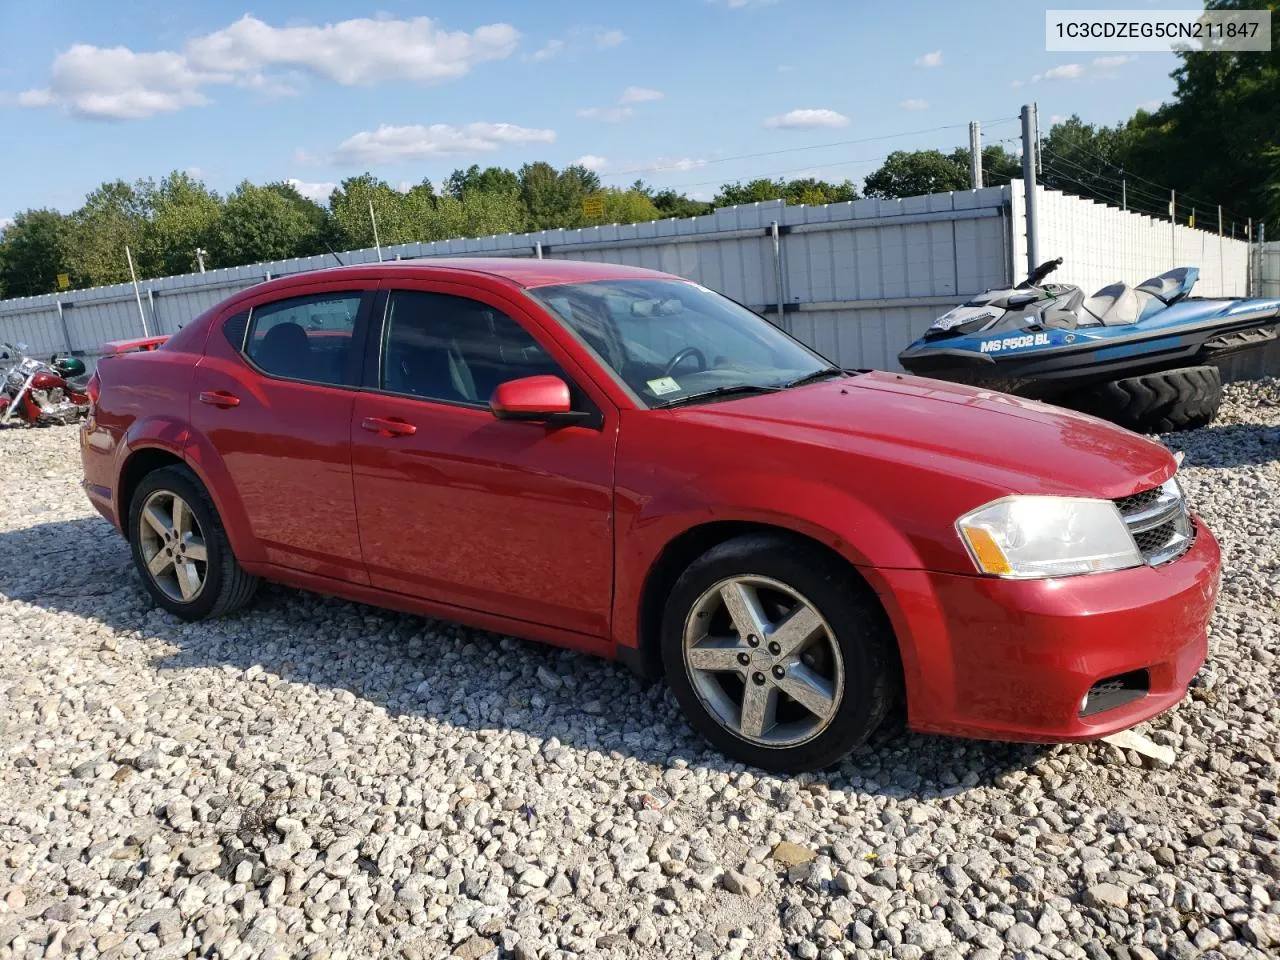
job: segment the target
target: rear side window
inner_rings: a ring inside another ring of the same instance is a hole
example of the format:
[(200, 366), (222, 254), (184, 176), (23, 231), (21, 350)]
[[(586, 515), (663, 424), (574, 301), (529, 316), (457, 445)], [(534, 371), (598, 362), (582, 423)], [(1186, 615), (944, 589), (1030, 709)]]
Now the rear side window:
[(274, 377), (326, 384), (341, 385), (346, 383), (350, 366), (354, 331), (363, 295), (360, 291), (292, 298), (255, 307), (250, 315), (244, 352), (259, 369)]

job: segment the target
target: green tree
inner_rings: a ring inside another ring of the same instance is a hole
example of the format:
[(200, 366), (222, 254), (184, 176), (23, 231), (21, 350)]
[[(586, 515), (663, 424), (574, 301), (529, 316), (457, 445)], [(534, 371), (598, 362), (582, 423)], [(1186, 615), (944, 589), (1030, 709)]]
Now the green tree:
[(68, 250), (72, 227), (68, 217), (53, 209), (34, 209), (18, 213), (11, 224), (0, 235), (0, 291), (7, 297), (33, 296), (55, 290), (57, 273), (67, 270)]
[[(1020, 158), (1016, 155), (1007, 152), (1001, 144), (985, 146), (982, 150), (982, 185), (987, 187), (1004, 185), (1022, 176)], [(967, 146), (954, 150), (948, 158), (966, 172), (966, 187), (971, 186), (968, 175), (971, 153)]]
[(141, 186), (144, 206), (150, 211), (150, 218), (143, 223), (139, 243), (138, 260), (143, 274), (149, 276), (173, 275), (190, 272), (197, 265), (196, 248), (211, 249), (223, 207), (222, 200), (202, 183), (183, 172), (174, 171), (157, 184), (147, 183)]
[(715, 207), (777, 200), (782, 199), (791, 205), (842, 202), (857, 199), (858, 193), (853, 183), (847, 180), (837, 184), (811, 178), (791, 180), (760, 178), (744, 183), (723, 184), (714, 201)]
[(520, 178), (515, 172), (505, 168), (489, 167), (483, 170), (476, 164), (465, 170), (455, 169), (444, 184), (444, 193), (461, 201), (467, 195), (480, 193), (491, 194), (518, 194), (520, 190)]
[(148, 221), (149, 210), (145, 193), (121, 179), (103, 184), (87, 196), (84, 205), (72, 215), (73, 230), (69, 248), (69, 264), (75, 286), (95, 286), (125, 282), (131, 279), (125, 250), (126, 244), (136, 256), (140, 248), (140, 240)]
[(651, 198), (655, 207), (664, 218), (679, 218), (706, 215), (714, 209), (711, 203), (694, 200), (682, 193), (678, 193), (672, 189), (665, 189), (654, 194)]
[(643, 191), (634, 189), (606, 188), (595, 192), (590, 196), (601, 199), (603, 212), (599, 217), (586, 218), (589, 225), (634, 223), (660, 219), (662, 215), (651, 199)]
[(601, 185), (597, 174), (579, 165), (572, 165), (559, 172), (549, 163), (541, 161), (523, 165), (518, 174), (520, 193), (528, 214), (530, 230), (581, 227), (586, 221), (582, 205), (587, 196), (599, 190)]
[(378, 239), (383, 246), (425, 239), (415, 233), (413, 220), (409, 217), (404, 195), (369, 173), (343, 180), (330, 196), (330, 212), (336, 228), (336, 234), (344, 248), (369, 248), (375, 245), (374, 229), (370, 217), (370, 203), (377, 220)]
[(315, 201), (301, 195), (293, 184), (281, 181), (267, 183), (264, 188), (280, 196), (304, 220), (306, 225), (292, 256), (310, 256), (325, 252), (327, 248), (326, 244), (332, 245), (332, 226), (328, 210)]
[(914, 151), (895, 151), (888, 156), (882, 166), (864, 179), (864, 192), (867, 197), (898, 198), (948, 191), (970, 189), (968, 163), (961, 165), (955, 158), (946, 156), (937, 150), (918, 150)]
[(304, 211), (277, 190), (244, 181), (228, 196), (223, 213), (218, 223), (212, 246), (216, 266), (229, 266), (284, 259), (298, 255), (311, 227)]

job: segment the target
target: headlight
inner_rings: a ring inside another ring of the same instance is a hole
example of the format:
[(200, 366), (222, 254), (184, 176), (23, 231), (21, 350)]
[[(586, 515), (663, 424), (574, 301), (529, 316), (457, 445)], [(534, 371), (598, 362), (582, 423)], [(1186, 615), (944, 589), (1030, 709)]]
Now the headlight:
[(1010, 578), (1038, 578), (1075, 575), (1141, 566), (1143, 559), (1116, 506), (1108, 500), (1043, 496), (1012, 496), (993, 502), (958, 519), (956, 527), (980, 573)]

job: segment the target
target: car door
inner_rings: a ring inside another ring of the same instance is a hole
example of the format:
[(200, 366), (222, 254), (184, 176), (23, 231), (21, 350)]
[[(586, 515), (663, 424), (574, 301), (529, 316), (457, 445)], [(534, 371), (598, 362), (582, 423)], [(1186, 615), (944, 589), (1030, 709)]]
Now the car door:
[(311, 285), (261, 302), (214, 325), (206, 343), (205, 355), (196, 366), (192, 411), (192, 427), (207, 438), (224, 465), (243, 504), (253, 536), (270, 563), (346, 581), (368, 583), (360, 547), (351, 470), (350, 422), (363, 355), (358, 345), (377, 282), (369, 280), (363, 290), (348, 284)]
[[(387, 291), (381, 331), (371, 326), (367, 389), (357, 397), (352, 422), (352, 460), (363, 558), (374, 585), (444, 603), (596, 636), (608, 635), (613, 573), (612, 483), (617, 414), (601, 393), (537, 327), (523, 307), (495, 294), (483, 294), (463, 285), (404, 281), (404, 287)], [(498, 383), (535, 374), (556, 374), (570, 384), (575, 409), (591, 410), (591, 420), (567, 427), (496, 419), (486, 404)]]

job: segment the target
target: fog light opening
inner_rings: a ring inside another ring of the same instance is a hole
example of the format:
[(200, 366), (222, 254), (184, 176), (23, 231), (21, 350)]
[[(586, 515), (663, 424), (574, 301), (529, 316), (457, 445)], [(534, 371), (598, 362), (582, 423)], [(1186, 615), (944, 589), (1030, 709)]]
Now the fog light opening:
[(1150, 687), (1149, 673), (1146, 668), (1102, 679), (1094, 684), (1080, 701), (1079, 717), (1088, 717), (1123, 706), (1141, 699), (1149, 693)]

